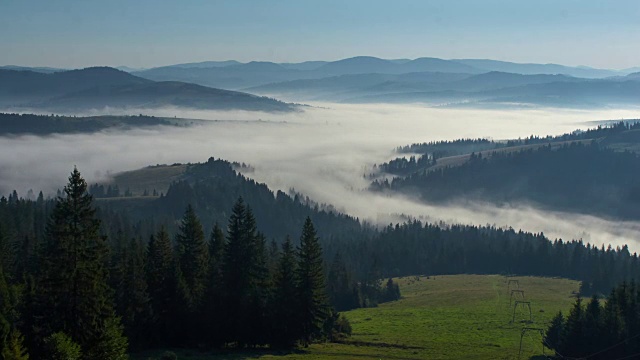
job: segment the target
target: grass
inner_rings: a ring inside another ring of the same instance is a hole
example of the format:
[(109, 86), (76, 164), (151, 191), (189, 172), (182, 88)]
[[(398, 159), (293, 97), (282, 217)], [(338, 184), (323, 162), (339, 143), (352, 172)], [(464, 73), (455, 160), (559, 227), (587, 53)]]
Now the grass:
[[(518, 277), (520, 288), (525, 291), (526, 300), (531, 302), (533, 323), (528, 323), (529, 311), (521, 308), (516, 311), (516, 321), (512, 323), (513, 306), (509, 306), (510, 294), (505, 276), (496, 275), (454, 275), (430, 277), (410, 277), (398, 279), (403, 296), (402, 300), (381, 305), (377, 308), (359, 309), (345, 313), (353, 326), (353, 335), (343, 344), (318, 344), (290, 353), (271, 353), (267, 351), (210, 353), (175, 351), (180, 359), (195, 360), (228, 359), (378, 359), (518, 359), (521, 328), (526, 326), (545, 329), (553, 316), (560, 310), (567, 312), (575, 300), (575, 294), (579, 286), (579, 282), (563, 279), (527, 277)], [(543, 354), (539, 334), (531, 333), (524, 336), (522, 359), (534, 358)], [(142, 360), (159, 353), (139, 354), (135, 359)]]

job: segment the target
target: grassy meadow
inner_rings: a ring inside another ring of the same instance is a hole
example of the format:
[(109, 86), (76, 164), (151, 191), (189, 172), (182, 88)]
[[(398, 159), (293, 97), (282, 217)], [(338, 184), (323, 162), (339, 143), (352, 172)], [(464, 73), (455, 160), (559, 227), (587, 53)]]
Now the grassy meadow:
[[(358, 309), (345, 313), (351, 322), (353, 329), (353, 336), (341, 344), (318, 344), (290, 353), (277, 353), (265, 351), (216, 353), (174, 350), (179, 359), (192, 360), (227, 359), (374, 359), (518, 359), (521, 329), (527, 327), (545, 329), (553, 316), (559, 309), (566, 313), (574, 302), (579, 282), (565, 279), (526, 277), (507, 278), (499, 275), (452, 275), (429, 277), (407, 277), (398, 279), (403, 297), (400, 301), (382, 304), (376, 308)], [(514, 284), (508, 285), (508, 279), (517, 279), (527, 301), (531, 302), (532, 318), (533, 322), (529, 323), (529, 310), (520, 306), (516, 310), (515, 322), (512, 323), (513, 307), (510, 303), (510, 290), (515, 288)], [(541, 339), (539, 333), (531, 332), (524, 335), (521, 359), (535, 358), (542, 355)], [(158, 357), (162, 351), (154, 353), (137, 354), (134, 359), (144, 360)]]

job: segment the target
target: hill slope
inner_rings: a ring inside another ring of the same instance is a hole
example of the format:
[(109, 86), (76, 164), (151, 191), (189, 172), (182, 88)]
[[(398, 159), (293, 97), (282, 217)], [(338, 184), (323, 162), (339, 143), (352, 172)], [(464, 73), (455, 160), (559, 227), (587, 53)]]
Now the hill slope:
[(90, 109), (115, 108), (155, 108), (169, 106), (203, 109), (264, 111), (272, 112), (283, 111), (293, 111), (295, 106), (271, 99), (245, 93), (212, 88), (181, 82), (156, 82), (138, 77), (122, 71), (106, 67), (100, 67), (47, 74), (25, 71), (0, 70), (0, 105), (14, 107), (22, 107), (55, 111), (81, 111)]

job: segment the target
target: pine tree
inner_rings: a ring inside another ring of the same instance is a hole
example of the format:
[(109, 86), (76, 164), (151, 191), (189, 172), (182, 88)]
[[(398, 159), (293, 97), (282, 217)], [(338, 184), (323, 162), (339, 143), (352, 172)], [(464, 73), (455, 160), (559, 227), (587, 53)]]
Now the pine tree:
[(153, 334), (156, 343), (162, 344), (166, 344), (171, 337), (172, 326), (171, 321), (174, 313), (176, 289), (174, 274), (173, 253), (170, 239), (166, 230), (163, 226), (156, 235), (152, 235), (147, 246), (147, 280), (152, 312), (153, 316), (152, 320), (153, 326), (149, 327)]
[(565, 323), (564, 316), (560, 310), (554, 317), (550, 325), (545, 334), (544, 341), (545, 345), (551, 349), (558, 351), (561, 349), (562, 335), (563, 337)]
[(175, 252), (178, 300), (184, 301), (184, 305), (180, 307), (179, 317), (184, 320), (177, 330), (181, 332), (177, 336), (184, 341), (193, 342), (199, 342), (204, 336), (205, 319), (203, 319), (202, 313), (209, 276), (209, 252), (202, 225), (192, 206), (188, 204), (176, 237), (176, 247)]
[(327, 279), (327, 286), (329, 299), (332, 306), (338, 311), (343, 311), (359, 307), (360, 305), (359, 297), (354, 298), (353, 285), (346, 267), (346, 266), (339, 251), (335, 255), (330, 268)]
[(151, 315), (150, 301), (145, 271), (145, 264), (144, 251), (139, 241), (132, 238), (130, 241), (125, 259), (125, 269), (122, 289), (124, 293), (123, 299), (119, 313), (123, 315), (123, 324), (126, 330), (126, 333), (132, 344), (141, 345), (148, 340), (147, 329), (150, 325)]
[[(228, 341), (236, 343), (240, 346), (262, 344), (266, 342), (264, 329), (267, 324), (267, 310), (266, 306), (269, 296), (269, 275), (266, 259), (264, 235), (258, 234), (255, 219), (250, 208), (246, 207), (241, 197), (234, 206), (229, 221), (227, 232), (227, 241), (222, 266), (222, 289), (224, 294), (225, 324), (225, 334)], [(253, 324), (249, 327), (245, 325), (249, 323)]]
[(18, 293), (16, 287), (9, 284), (3, 270), (2, 264), (0, 262), (0, 357), (9, 360), (25, 360), (29, 358), (23, 345), (23, 339), (21, 334), (16, 328), (16, 323), (19, 317), (17, 310), (18, 304)]
[(583, 330), (584, 330), (584, 309), (582, 303), (582, 299), (578, 297), (568, 316), (564, 330), (562, 345), (562, 354), (566, 356), (580, 357), (581, 356), (586, 355)]
[(250, 276), (247, 267), (251, 259), (247, 255), (248, 250), (247, 237), (244, 232), (244, 223), (246, 210), (242, 198), (239, 198), (232, 209), (232, 213), (229, 219), (227, 230), (227, 238), (222, 266), (222, 282), (224, 298), (225, 320), (225, 327), (224, 331), (226, 340), (230, 342), (237, 341), (241, 335), (242, 323), (246, 316), (247, 302), (247, 295), (249, 287)]
[[(37, 286), (38, 291), (37, 298), (39, 309), (40, 328), (46, 332), (38, 335), (45, 336), (62, 330), (81, 346), (85, 354), (92, 354), (91, 359), (98, 360), (114, 359), (126, 355), (127, 340), (122, 335), (120, 326), (112, 327), (120, 322), (113, 310), (113, 292), (107, 284), (108, 276), (105, 266), (107, 255), (106, 239), (99, 235), (100, 221), (96, 218), (91, 196), (87, 192), (87, 185), (77, 169), (74, 169), (64, 190), (64, 197), (60, 197), (57, 201), (46, 230), (46, 243)], [(106, 351), (96, 352), (97, 349), (107, 349), (111, 344), (104, 342), (111, 338), (117, 338), (121, 345), (109, 351), (110, 357), (102, 356)]]
[(593, 353), (602, 348), (603, 340), (601, 330), (603, 322), (601, 305), (596, 295), (593, 295), (586, 307), (584, 315), (584, 319), (583, 332), (585, 348), (585, 353)]
[(257, 232), (251, 208), (247, 207), (245, 224), (249, 224), (249, 233), (255, 232), (256, 236), (252, 238), (254, 244), (250, 245), (252, 261), (250, 263), (251, 278), (249, 315), (252, 320), (252, 325), (248, 330), (247, 343), (252, 346), (259, 345), (263, 345), (269, 343), (269, 322), (268, 305), (271, 301), (272, 295), (271, 283), (266, 250), (266, 240), (263, 234)]
[(194, 312), (198, 310), (204, 297), (208, 275), (208, 264), (209, 260), (208, 249), (201, 223), (197, 216), (192, 206), (188, 205), (179, 228), (179, 232), (176, 236), (176, 257), (179, 268), (186, 286), (186, 293), (182, 295), (187, 302), (186, 305), (190, 312)]
[(203, 313), (207, 323), (207, 327), (208, 339), (204, 340), (211, 344), (218, 346), (222, 345), (221, 327), (221, 323), (223, 319), (222, 296), (222, 266), (225, 244), (225, 238), (222, 230), (217, 223), (214, 224), (208, 245), (209, 253), (209, 274), (205, 298), (205, 304)]
[(311, 219), (308, 216), (303, 227), (298, 251), (297, 282), (299, 310), (302, 343), (306, 346), (313, 340), (322, 336), (321, 331), (326, 320), (330, 314), (326, 292), (325, 279), (322, 256), (322, 250)]
[(273, 339), (274, 345), (281, 347), (288, 347), (293, 346), (298, 338), (299, 330), (298, 321), (297, 304), (296, 259), (296, 254), (290, 237), (287, 237), (283, 245), (274, 280), (275, 292), (272, 307), (274, 316), (272, 321), (274, 337)]

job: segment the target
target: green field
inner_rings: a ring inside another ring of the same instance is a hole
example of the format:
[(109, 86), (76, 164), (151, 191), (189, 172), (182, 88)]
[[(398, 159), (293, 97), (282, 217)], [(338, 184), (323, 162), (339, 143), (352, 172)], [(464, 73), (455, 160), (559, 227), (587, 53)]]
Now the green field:
[[(181, 359), (197, 360), (216, 359), (385, 359), (517, 359), (522, 327), (545, 328), (557, 310), (568, 311), (574, 301), (579, 282), (563, 279), (527, 277), (509, 278), (518, 280), (520, 289), (524, 290), (526, 300), (531, 302), (533, 323), (529, 323), (529, 311), (520, 306), (516, 312), (516, 321), (511, 323), (514, 306), (510, 306), (510, 293), (506, 277), (497, 275), (453, 275), (430, 277), (408, 277), (398, 279), (403, 296), (402, 300), (381, 305), (377, 308), (359, 309), (345, 313), (353, 327), (353, 336), (342, 344), (319, 344), (288, 354), (262, 352), (226, 353), (221, 354), (175, 351)], [(542, 355), (540, 334), (529, 333), (524, 338), (522, 360)], [(151, 354), (142, 354), (136, 359), (147, 359)]]

